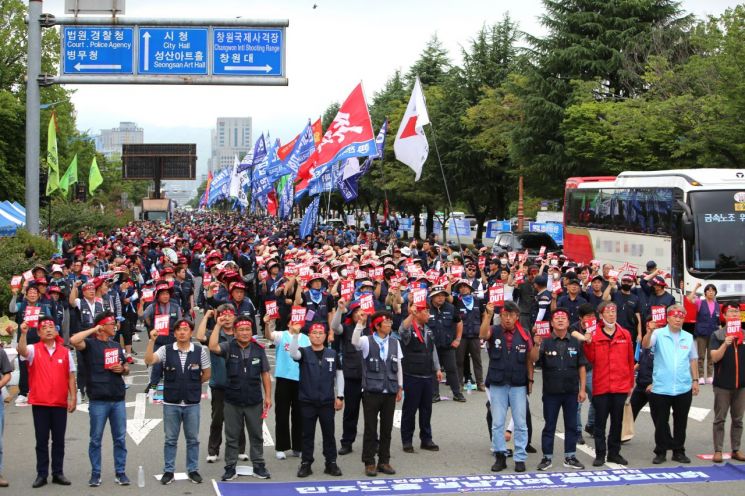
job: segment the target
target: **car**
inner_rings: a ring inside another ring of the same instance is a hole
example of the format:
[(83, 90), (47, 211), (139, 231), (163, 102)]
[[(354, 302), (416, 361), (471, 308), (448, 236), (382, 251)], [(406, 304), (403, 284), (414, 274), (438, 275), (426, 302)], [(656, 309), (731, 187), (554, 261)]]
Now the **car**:
[(542, 246), (546, 246), (546, 253), (561, 253), (561, 249), (556, 243), (551, 236), (546, 233), (540, 232), (518, 232), (500, 231), (496, 236), (492, 248), (492, 253), (496, 254), (504, 251), (509, 252), (522, 252), (527, 249), (530, 256), (534, 257), (537, 256)]

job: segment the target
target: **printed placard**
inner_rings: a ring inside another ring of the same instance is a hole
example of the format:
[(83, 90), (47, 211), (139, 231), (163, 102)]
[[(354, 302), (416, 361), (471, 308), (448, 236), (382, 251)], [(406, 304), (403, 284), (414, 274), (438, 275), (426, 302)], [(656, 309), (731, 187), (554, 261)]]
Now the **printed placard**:
[(478, 259), (478, 267), (480, 270), (484, 270), (486, 266), (486, 257), (484, 256), (479, 256)]
[(23, 278), (27, 281), (29, 282), (33, 280), (33, 274), (31, 270), (29, 270), (23, 273)]
[(374, 298), (372, 293), (366, 293), (360, 297), (360, 307), (363, 313), (370, 315), (375, 314), (374, 303)]
[(29, 328), (37, 328), (41, 309), (41, 307), (35, 306), (27, 306), (25, 310), (24, 317), (24, 321)]
[(303, 325), (305, 322), (306, 308), (302, 306), (293, 306), (291, 312), (291, 319), (290, 323), (294, 325)]
[(331, 273), (330, 269), (331, 268), (327, 266), (323, 266), (321, 269), (321, 274), (327, 279), (329, 278)]
[(212, 277), (210, 273), (208, 272), (203, 275), (203, 286), (208, 286), (212, 281)]
[(257, 265), (261, 266), (264, 265), (264, 257), (262, 256), (256, 256), (256, 261)]
[(338, 273), (339, 272), (330, 272), (330, 277), (333, 282), (334, 282), (338, 281), (340, 277)]
[(414, 306), (418, 308), (422, 308), (426, 307), (427, 290), (423, 288), (417, 288), (413, 290), (413, 294), (412, 298)]
[(142, 291), (142, 301), (146, 303), (148, 302), (152, 302), (154, 299), (154, 289), (150, 288), (143, 288)]
[(504, 286), (501, 284), (495, 284), (489, 288), (489, 303), (490, 303), (496, 306), (503, 306), (504, 302)]
[(450, 274), (455, 278), (461, 278), (464, 270), (462, 265), (452, 265), (450, 268)]
[(10, 281), (10, 285), (12, 289), (20, 289), (20, 288), (22, 284), (23, 276), (13, 276)]
[(600, 267), (601, 263), (600, 260), (594, 259), (590, 261), (591, 266)]
[(516, 285), (524, 283), (525, 279), (524, 273), (521, 271), (517, 271), (519, 272), (516, 272), (513, 280)]
[(154, 319), (154, 328), (158, 333), (159, 336), (167, 336), (169, 333), (169, 321), (170, 317), (167, 313), (162, 315), (156, 315)]
[(275, 320), (279, 318), (279, 312), (276, 300), (269, 300), (265, 301), (265, 305), (266, 313), (269, 319)]
[(585, 331), (585, 333), (588, 333), (593, 334), (597, 329), (597, 319), (593, 317), (593, 318), (589, 319), (589, 321), (586, 326)]
[(539, 253), (538, 255), (542, 257), (545, 255), (546, 251), (546, 246), (544, 245), (540, 247)]
[(512, 251), (508, 252), (508, 260), (509, 264), (513, 264), (516, 258), (517, 253), (515, 251)]
[(666, 324), (666, 310), (665, 306), (656, 306), (651, 307), (652, 313), (652, 317), (655, 324), (662, 325)]
[(365, 279), (368, 277), (368, 273), (366, 271), (358, 270), (355, 272), (354, 273), (354, 278), (359, 280), (360, 279)]
[(556, 293), (558, 294), (562, 293), (563, 290), (561, 285), (561, 281), (557, 279), (552, 278), (549, 282), (550, 286), (551, 284), (551, 289), (552, 293)]
[(546, 321), (535, 321), (535, 332), (536, 336), (539, 336), (543, 338), (550, 336), (551, 333), (550, 322)]
[(120, 356), (118, 348), (106, 348), (104, 351), (104, 369), (107, 370), (111, 369), (120, 363)]
[(341, 281), (341, 285), (340, 294), (342, 298), (348, 301), (350, 300), (353, 294), (354, 290), (354, 281), (352, 280), (346, 279)]
[(384, 280), (384, 267), (382, 266), (378, 266), (380, 267), (375, 267), (372, 272), (373, 279), (377, 281), (381, 281)]
[(431, 269), (426, 272), (426, 278), (431, 282), (434, 284), (438, 279), (440, 275), (439, 271), (438, 271), (434, 269)]
[(299, 268), (298, 274), (300, 279), (303, 280), (308, 280), (311, 276), (312, 271), (310, 267), (306, 265), (301, 265)]
[(726, 335), (734, 337), (737, 340), (738, 344), (742, 341), (742, 324), (740, 320), (736, 319), (728, 319), (726, 324)]
[(608, 273), (608, 277), (612, 280), (617, 281), (619, 276), (619, 271), (615, 270), (609, 270)]

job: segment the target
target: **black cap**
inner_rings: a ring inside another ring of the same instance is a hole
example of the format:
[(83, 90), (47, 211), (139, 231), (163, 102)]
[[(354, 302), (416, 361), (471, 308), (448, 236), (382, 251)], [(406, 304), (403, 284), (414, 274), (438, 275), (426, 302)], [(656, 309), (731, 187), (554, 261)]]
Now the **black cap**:
[(657, 266), (656, 262), (653, 260), (651, 260), (647, 262), (646, 265), (647, 270), (651, 270), (656, 268)]

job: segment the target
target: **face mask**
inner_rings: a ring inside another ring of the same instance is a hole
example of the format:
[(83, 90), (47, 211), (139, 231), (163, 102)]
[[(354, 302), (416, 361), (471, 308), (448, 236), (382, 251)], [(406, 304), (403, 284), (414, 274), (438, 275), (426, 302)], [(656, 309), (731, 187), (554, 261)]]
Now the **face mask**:
[(321, 301), (322, 294), (321, 290), (314, 289), (310, 289), (310, 295), (313, 302), (317, 304)]
[(345, 278), (348, 276), (348, 270), (346, 269), (342, 269), (341, 272), (341, 276)]
[(469, 295), (461, 295), (461, 299), (468, 310), (472, 310), (474, 302), (474, 298), (473, 295), (467, 294)]
[(500, 259), (500, 264), (503, 265), (503, 266), (508, 264), (508, 259)]
[(557, 266), (558, 264), (558, 260), (554, 259), (550, 261), (550, 265), (553, 266)]
[(625, 291), (630, 291), (631, 289), (631, 285), (626, 284), (622, 284), (621, 287), (622, 290)]

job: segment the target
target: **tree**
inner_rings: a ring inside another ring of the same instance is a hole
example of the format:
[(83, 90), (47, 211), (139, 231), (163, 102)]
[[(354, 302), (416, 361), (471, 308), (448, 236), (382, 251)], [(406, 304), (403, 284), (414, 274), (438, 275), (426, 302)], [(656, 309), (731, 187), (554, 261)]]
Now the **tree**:
[(447, 51), (435, 33), (427, 43), (419, 58), (412, 66), (407, 74), (410, 90), (417, 75), (423, 85), (432, 85), (442, 82), (451, 66), (450, 60)]

